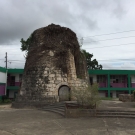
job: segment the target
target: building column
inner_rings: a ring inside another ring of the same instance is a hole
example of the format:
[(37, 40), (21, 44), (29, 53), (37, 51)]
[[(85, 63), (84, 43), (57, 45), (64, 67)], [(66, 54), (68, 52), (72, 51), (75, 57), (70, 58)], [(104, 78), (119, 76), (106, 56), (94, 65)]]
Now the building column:
[(116, 98), (116, 91), (113, 91), (112, 93), (112, 97), (115, 98)]
[(131, 94), (131, 83), (130, 78), (130, 74), (128, 74), (128, 82), (129, 94)]
[(108, 97), (110, 97), (110, 74), (107, 75), (108, 83)]

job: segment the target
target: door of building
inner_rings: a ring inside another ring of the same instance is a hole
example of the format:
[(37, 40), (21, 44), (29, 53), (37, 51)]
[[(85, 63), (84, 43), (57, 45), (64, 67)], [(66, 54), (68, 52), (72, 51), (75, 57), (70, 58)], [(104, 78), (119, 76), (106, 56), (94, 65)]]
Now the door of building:
[(90, 79), (90, 84), (93, 85), (93, 77), (88, 78)]
[(59, 101), (69, 101), (70, 99), (70, 90), (68, 86), (61, 86), (59, 89)]
[(10, 86), (15, 86), (15, 76), (11, 76), (11, 79)]

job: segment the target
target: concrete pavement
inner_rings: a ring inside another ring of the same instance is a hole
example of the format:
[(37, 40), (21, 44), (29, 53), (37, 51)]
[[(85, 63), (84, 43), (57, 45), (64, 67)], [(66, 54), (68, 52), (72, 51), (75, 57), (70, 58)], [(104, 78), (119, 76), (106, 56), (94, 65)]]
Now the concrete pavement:
[(82, 118), (72, 119), (70, 118), (68, 119), (61, 116), (57, 114), (45, 111), (38, 110), (34, 109), (20, 109), (4, 108), (0, 108), (0, 135), (135, 135), (135, 119), (117, 118), (92, 118), (94, 117)]

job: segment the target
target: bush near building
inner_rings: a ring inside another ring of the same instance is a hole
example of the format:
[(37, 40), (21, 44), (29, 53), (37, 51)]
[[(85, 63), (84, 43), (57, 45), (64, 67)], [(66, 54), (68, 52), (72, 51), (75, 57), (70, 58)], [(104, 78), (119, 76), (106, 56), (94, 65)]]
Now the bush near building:
[(97, 83), (92, 84), (94, 85), (90, 85), (84, 89), (78, 90), (75, 89), (75, 87), (72, 91), (72, 97), (73, 97), (77, 100), (77, 104), (78, 103), (80, 107), (85, 108), (91, 109), (96, 108), (96, 107), (99, 103), (100, 100), (98, 90), (99, 87)]

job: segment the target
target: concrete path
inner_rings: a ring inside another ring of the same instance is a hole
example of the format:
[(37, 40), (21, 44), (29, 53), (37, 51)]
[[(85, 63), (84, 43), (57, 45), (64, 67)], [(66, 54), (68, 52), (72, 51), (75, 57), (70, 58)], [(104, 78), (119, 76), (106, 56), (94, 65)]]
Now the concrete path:
[(0, 111), (0, 135), (135, 135), (135, 119), (130, 119), (120, 118), (122, 119), (116, 118), (93, 118), (89, 117), (87, 118), (67, 119), (57, 114), (49, 112), (37, 110), (35, 109), (21, 109), (1, 108)]
[(124, 102), (117, 100), (102, 100), (98, 108), (100, 109), (113, 110), (120, 110), (127, 111), (125, 110), (131, 111), (135, 111), (135, 102)]

